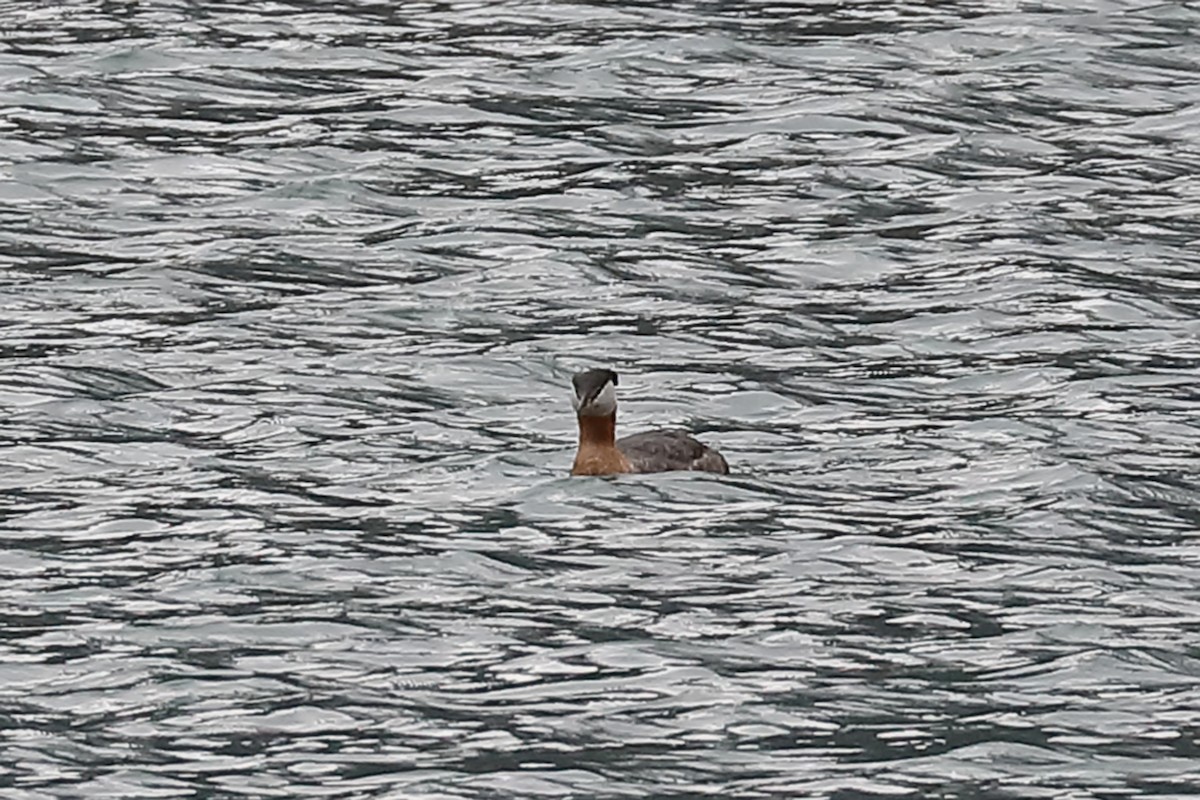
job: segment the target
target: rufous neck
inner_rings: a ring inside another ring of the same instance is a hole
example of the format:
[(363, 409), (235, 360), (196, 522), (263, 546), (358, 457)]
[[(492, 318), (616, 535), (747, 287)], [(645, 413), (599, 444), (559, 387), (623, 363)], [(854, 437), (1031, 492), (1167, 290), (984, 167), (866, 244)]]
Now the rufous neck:
[(616, 411), (606, 416), (577, 415), (581, 445), (586, 445), (610, 447), (615, 445)]

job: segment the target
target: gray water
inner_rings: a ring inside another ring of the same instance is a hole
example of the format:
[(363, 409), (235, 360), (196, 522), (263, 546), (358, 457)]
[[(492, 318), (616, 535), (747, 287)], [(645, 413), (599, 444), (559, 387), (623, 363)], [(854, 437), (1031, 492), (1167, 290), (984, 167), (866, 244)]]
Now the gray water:
[[(992, 3), (686, 3), (6, 3), (0, 10), (0, 792), (3, 797), (640, 798), (1172, 798), (1200, 796), (1200, 342), (1200, 6), (1186, 2)], [(735, 472), (571, 479), (570, 373), (592, 365), (621, 371), (622, 432), (682, 425), (724, 452)]]

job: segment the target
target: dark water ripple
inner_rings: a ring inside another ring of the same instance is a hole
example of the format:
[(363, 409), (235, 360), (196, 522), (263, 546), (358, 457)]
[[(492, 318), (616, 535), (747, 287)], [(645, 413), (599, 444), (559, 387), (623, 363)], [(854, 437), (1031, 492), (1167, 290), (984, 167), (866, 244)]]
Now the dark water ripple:
[[(1093, 0), (1085, 3), (470, 3), (4, 4), (0, 56), (0, 614), (0, 792), (6, 797), (770, 797), (1109, 798), (1194, 796), (1200, 778), (1200, 494), (1195, 488), (1200, 406), (1200, 46), (1196, 5)], [(574, 430), (565, 391), (572, 370), (601, 362), (622, 369), (627, 429), (683, 423), (721, 446), (736, 469), (727, 479), (673, 474), (614, 480), (566, 479)]]

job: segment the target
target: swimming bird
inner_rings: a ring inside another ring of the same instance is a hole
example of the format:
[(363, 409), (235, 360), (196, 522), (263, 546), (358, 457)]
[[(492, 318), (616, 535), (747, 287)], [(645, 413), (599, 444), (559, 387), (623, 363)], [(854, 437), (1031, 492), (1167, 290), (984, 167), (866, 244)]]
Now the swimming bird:
[(571, 475), (607, 475), (623, 473), (646, 473), (679, 470), (705, 471), (726, 474), (729, 470), (727, 462), (719, 453), (680, 430), (653, 431), (615, 439), (617, 401), (615, 390), (618, 380), (617, 372), (606, 369), (590, 369), (573, 375), (574, 396), (573, 401), (579, 428), (579, 443)]

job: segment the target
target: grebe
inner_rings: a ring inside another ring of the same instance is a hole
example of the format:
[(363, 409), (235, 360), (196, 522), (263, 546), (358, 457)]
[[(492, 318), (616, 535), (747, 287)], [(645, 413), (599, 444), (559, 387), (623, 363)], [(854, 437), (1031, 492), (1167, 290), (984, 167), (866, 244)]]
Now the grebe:
[(577, 415), (579, 430), (579, 444), (571, 475), (606, 475), (622, 473), (646, 473), (679, 470), (694, 470), (726, 474), (729, 470), (726, 460), (717, 452), (680, 430), (651, 431), (615, 440), (617, 373), (606, 369), (591, 369), (575, 374), (572, 380), (575, 392), (573, 403)]

